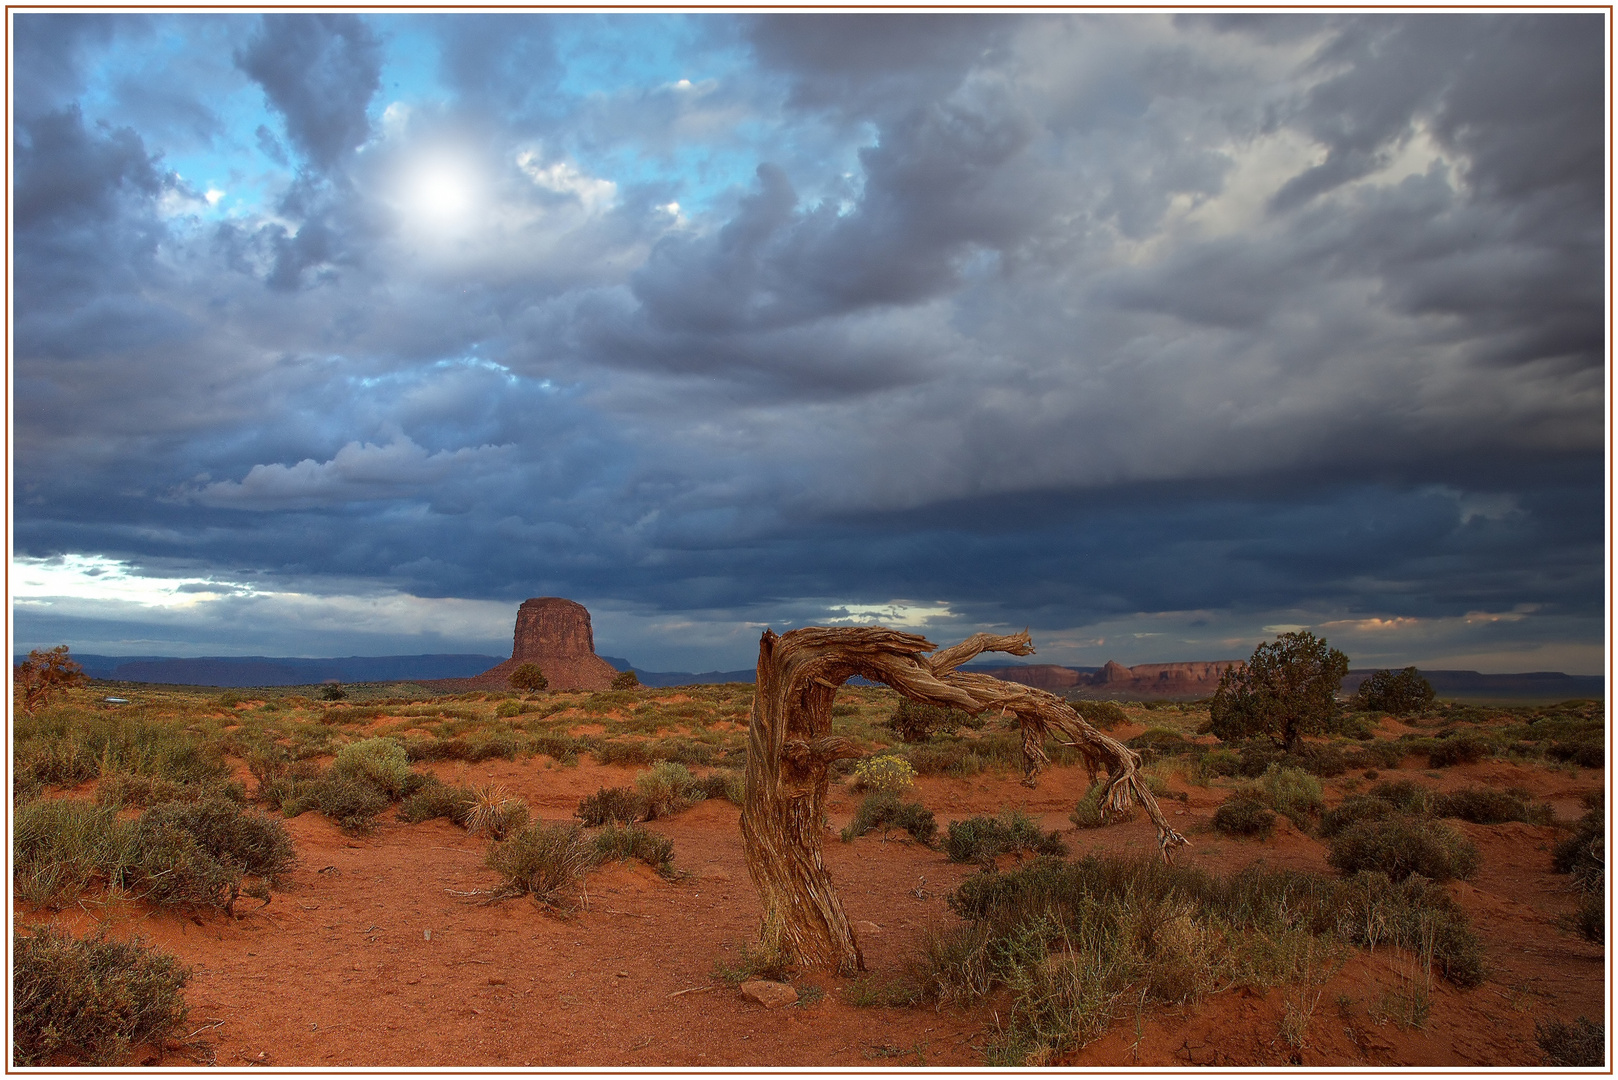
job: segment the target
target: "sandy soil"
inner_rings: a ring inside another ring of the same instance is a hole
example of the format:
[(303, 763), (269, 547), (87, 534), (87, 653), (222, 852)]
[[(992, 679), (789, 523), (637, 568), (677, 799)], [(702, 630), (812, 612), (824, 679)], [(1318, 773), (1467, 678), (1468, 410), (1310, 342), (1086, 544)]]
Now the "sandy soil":
[[(406, 826), (385, 815), (374, 834), (352, 838), (314, 812), (289, 821), (301, 864), (266, 907), (244, 899), (239, 917), (161, 913), (129, 900), (86, 901), (55, 915), (18, 906), (17, 925), (54, 921), (83, 934), (101, 924), (115, 937), (141, 935), (194, 967), (187, 993), (194, 1032), (187, 1044), (141, 1050), (142, 1063), (295, 1066), (978, 1066), (1008, 1002), (1002, 995), (968, 1008), (855, 1008), (840, 1001), (841, 979), (799, 980), (826, 991), (821, 1000), (767, 1012), (715, 977), (754, 936), (760, 909), (744, 868), (737, 807), (717, 799), (650, 827), (674, 840), (679, 880), (665, 880), (640, 864), (613, 864), (588, 876), (586, 903), (569, 917), (548, 916), (526, 900), (482, 902), (498, 878), (483, 865), (484, 843), (443, 820)], [(1262, 1065), (1536, 1065), (1535, 1019), (1605, 1016), (1603, 952), (1557, 925), (1577, 904), (1565, 878), (1549, 869), (1555, 827), (1460, 825), (1483, 852), (1482, 870), (1473, 881), (1449, 886), (1487, 943), (1490, 979), (1470, 992), (1436, 981), (1430, 1018), (1417, 1030), (1378, 1017), (1377, 1002), (1412, 976), (1413, 960), (1397, 950), (1358, 951), (1318, 992), (1233, 990), (1184, 1009), (1126, 1010), (1107, 1035), (1057, 1064), (1085, 1066)], [(920, 845), (870, 836), (846, 845), (827, 833), (826, 856), (849, 917), (867, 925), (860, 941), (872, 972), (896, 972), (926, 925), (951, 921), (943, 896), (971, 871)], [(1031, 792), (1010, 776), (921, 780), (915, 792), (941, 822), (1016, 805), (1062, 831), (1075, 855), (1094, 848), (1152, 850), (1156, 844), (1145, 820), (1075, 831), (1066, 817), (1086, 784), (1081, 769), (1052, 769)], [(1255, 861), (1327, 872), (1325, 846), (1282, 821), (1268, 842), (1232, 841), (1207, 828), (1223, 789), (1189, 787), (1187, 802), (1164, 803), (1193, 844), (1183, 859), (1227, 871)], [(582, 764), (568, 769), (540, 759), (434, 767), (446, 781), (504, 783), (544, 820), (568, 820), (580, 797), (604, 785), (629, 785), (637, 769)], [(1599, 770), (1551, 771), (1486, 762), (1427, 775), (1415, 769), (1383, 771), (1383, 778), (1413, 777), (1443, 788), (1479, 783), (1537, 789), (1569, 823), (1580, 814), (1579, 797), (1603, 783)], [(1301, 1052), (1279, 1036), (1287, 1010), (1311, 1017)], [(858, 796), (842, 792), (832, 803), (832, 829), (846, 825)], [(1328, 803), (1341, 796), (1329, 780)]]

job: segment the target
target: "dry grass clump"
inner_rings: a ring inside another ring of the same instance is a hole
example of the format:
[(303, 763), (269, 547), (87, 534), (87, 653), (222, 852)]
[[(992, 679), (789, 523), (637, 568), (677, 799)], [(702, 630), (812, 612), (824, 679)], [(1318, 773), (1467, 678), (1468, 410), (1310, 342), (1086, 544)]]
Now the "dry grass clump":
[(52, 908), (93, 887), (122, 887), (152, 903), (231, 908), (248, 874), (262, 878), (266, 889), (291, 868), (296, 856), (284, 826), (220, 797), (194, 801), (175, 801), (150, 808), (133, 821), (119, 820), (115, 808), (72, 799), (40, 800), (18, 810), (13, 835), (14, 884), (21, 900)]
[(486, 834), (496, 841), (504, 839), (527, 823), (530, 810), (521, 799), (511, 795), (503, 785), (491, 783), (472, 788), (472, 802), (465, 815), (464, 825), (471, 835)]
[(118, 771), (103, 776), (97, 783), (95, 796), (97, 802), (115, 807), (140, 808), (175, 801), (196, 801), (212, 798), (222, 798), (239, 803), (245, 803), (248, 795), (244, 784), (236, 780), (210, 781), (199, 783), (182, 783), (158, 777)]
[(530, 895), (542, 908), (559, 909), (569, 906), (584, 873), (596, 864), (599, 856), (594, 841), (577, 825), (540, 822), (529, 825), (509, 838), (491, 845), (486, 856), (486, 864), (502, 876), (504, 882), (496, 894), (504, 897)]
[(1227, 836), (1267, 840), (1274, 832), (1276, 814), (1259, 801), (1237, 793), (1229, 798), (1216, 811), (1211, 821), (1215, 830)]
[(645, 803), (647, 820), (672, 816), (694, 805), (706, 797), (703, 788), (685, 765), (671, 761), (657, 761), (649, 771), (636, 775), (634, 787)]
[(13, 998), (13, 1065), (19, 1067), (56, 1066), (123, 1066), (132, 1047), (145, 1043), (156, 1043), (182, 1030), (188, 1011), (181, 992), (190, 973), (170, 955), (146, 947), (142, 942), (116, 942), (100, 937), (79, 939), (52, 927), (41, 927), (30, 934), (14, 933)]
[(877, 829), (882, 829), (882, 839), (886, 842), (888, 832), (895, 828), (902, 829), (922, 844), (931, 846), (937, 836), (937, 826), (933, 812), (918, 802), (903, 802), (896, 791), (875, 791), (865, 796), (857, 807), (851, 823), (841, 833), (841, 840), (846, 843)]
[(949, 861), (963, 863), (974, 862), (990, 866), (999, 855), (1021, 852), (1056, 856), (1065, 855), (1068, 849), (1056, 832), (1042, 832), (1036, 822), (1023, 811), (1009, 809), (996, 816), (978, 816), (962, 821), (950, 821), (944, 845)]
[(467, 787), (447, 785), (436, 781), (426, 784), (401, 802), (398, 814), (399, 820), (413, 824), (438, 818), (446, 818), (464, 827), (477, 800), (473, 790)]
[(1572, 919), (1572, 928), (1588, 941), (1603, 942), (1606, 925), (1604, 843), (1604, 807), (1597, 803), (1580, 819), (1571, 835), (1558, 842), (1553, 849), (1553, 866), (1558, 872), (1571, 874), (1574, 884), (1582, 893), (1579, 907)]
[(642, 861), (665, 876), (672, 876), (673, 841), (639, 825), (632, 824), (621, 827), (609, 825), (595, 836), (594, 844), (596, 854), (599, 860), (632, 858)]
[(1606, 1065), (1606, 1047), (1603, 1024), (1590, 1022), (1585, 1016), (1579, 1016), (1571, 1026), (1558, 1019), (1536, 1021), (1535, 1030), (1536, 1041), (1544, 1054), (1546, 1065), (1554, 1067), (1598, 1068)]
[(1004, 986), (1014, 997), (1000, 1035), (990, 1046), (990, 1065), (1040, 1065), (1106, 1031), (1123, 1002), (1180, 1004), (1239, 985), (1267, 986), (1322, 982), (1350, 944), (1395, 944), (1423, 950), (1446, 977), (1460, 985), (1476, 985), (1482, 976), (1480, 950), (1465, 918), (1441, 889), (1426, 883), (1393, 884), (1385, 875), (1367, 874), (1341, 881), (1319, 875), (1255, 866), (1226, 877), (1191, 867), (1166, 865), (1152, 856), (1090, 855), (1074, 862), (1042, 858), (1010, 872), (973, 874), (949, 898), (950, 907), (967, 922), (954, 929), (932, 931), (900, 980), (879, 989), (885, 1000), (970, 1001)]
[(1070, 815), (1070, 820), (1078, 828), (1098, 828), (1108, 824), (1133, 820), (1135, 815), (1133, 806), (1121, 813), (1104, 810), (1103, 802), (1107, 789), (1107, 780), (1098, 780), (1089, 787)]
[(1476, 871), (1480, 857), (1476, 846), (1452, 827), (1441, 822), (1404, 815), (1355, 821), (1331, 838), (1327, 858), (1330, 865), (1346, 874), (1377, 870), (1398, 883), (1415, 873), (1435, 881), (1470, 878)]

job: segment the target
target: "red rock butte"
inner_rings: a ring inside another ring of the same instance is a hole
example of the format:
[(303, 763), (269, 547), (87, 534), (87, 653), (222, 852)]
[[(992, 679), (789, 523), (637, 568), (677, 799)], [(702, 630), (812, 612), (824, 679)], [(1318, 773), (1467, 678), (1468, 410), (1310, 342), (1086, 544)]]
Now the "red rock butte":
[(1152, 698), (1198, 698), (1212, 695), (1217, 688), (1222, 671), (1241, 662), (1219, 661), (1146, 664), (1127, 667), (1111, 660), (1098, 672), (1091, 674), (1056, 665), (1028, 665), (995, 669), (990, 673), (1004, 679), (1055, 692), (1073, 691), (1085, 696)]
[(519, 608), (515, 625), (512, 658), (467, 681), (481, 687), (507, 687), (510, 674), (523, 663), (536, 663), (546, 676), (550, 690), (607, 690), (618, 671), (594, 653), (592, 625), (588, 610), (577, 602), (557, 597), (541, 597), (525, 600)]

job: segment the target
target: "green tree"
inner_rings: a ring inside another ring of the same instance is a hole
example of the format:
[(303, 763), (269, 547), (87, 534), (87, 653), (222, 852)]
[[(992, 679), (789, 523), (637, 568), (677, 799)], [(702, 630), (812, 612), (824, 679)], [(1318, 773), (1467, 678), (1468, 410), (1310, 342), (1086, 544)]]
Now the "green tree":
[(525, 662), (512, 671), (508, 678), (509, 685), (527, 695), (532, 693), (547, 690), (548, 680), (539, 665), (531, 662)]
[(1268, 736), (1291, 753), (1297, 749), (1302, 736), (1331, 730), (1342, 713), (1335, 697), (1349, 665), (1347, 656), (1305, 630), (1280, 635), (1273, 643), (1260, 643), (1246, 664), (1234, 666), (1224, 671), (1210, 708), (1213, 733), (1223, 741), (1258, 735)]
[(1413, 665), (1396, 674), (1386, 669), (1376, 671), (1360, 685), (1354, 699), (1354, 708), (1364, 711), (1379, 711), (1398, 716), (1425, 711), (1432, 703), (1435, 697), (1434, 689)]
[(322, 685), (321, 698), (327, 701), (338, 701), (345, 700), (348, 695), (346, 691), (338, 680), (329, 680)]
[(23, 713), (30, 715), (58, 692), (87, 681), (80, 666), (69, 658), (69, 647), (64, 644), (49, 650), (36, 649), (31, 651), (27, 659), (14, 667), (14, 694)]
[(613, 690), (629, 690), (639, 688), (641, 684), (636, 673), (632, 669), (615, 674), (609, 687)]

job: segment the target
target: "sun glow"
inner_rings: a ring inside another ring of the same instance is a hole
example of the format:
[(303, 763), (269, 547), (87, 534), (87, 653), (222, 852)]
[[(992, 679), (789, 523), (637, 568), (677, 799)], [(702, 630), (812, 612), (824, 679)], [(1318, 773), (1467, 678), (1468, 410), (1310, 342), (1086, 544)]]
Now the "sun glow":
[(408, 170), (403, 184), (402, 199), (403, 208), (411, 222), (437, 228), (450, 228), (465, 224), (471, 217), (478, 203), (478, 181), (474, 172), (464, 161), (445, 155), (424, 158)]

